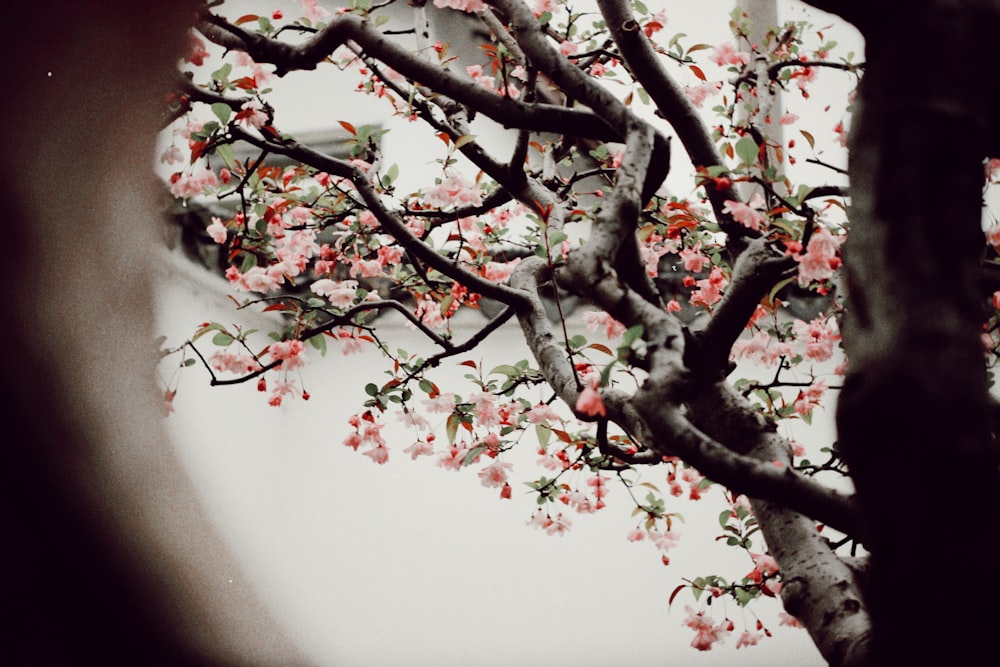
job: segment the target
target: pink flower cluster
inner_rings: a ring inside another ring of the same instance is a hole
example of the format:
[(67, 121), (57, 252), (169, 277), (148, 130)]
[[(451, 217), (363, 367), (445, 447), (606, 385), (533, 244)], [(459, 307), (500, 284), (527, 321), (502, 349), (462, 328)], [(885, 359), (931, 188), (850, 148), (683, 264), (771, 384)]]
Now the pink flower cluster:
[(527, 524), (540, 528), (550, 535), (564, 535), (572, 526), (571, 520), (565, 517), (562, 513), (558, 513), (554, 518), (550, 514), (539, 508), (532, 516)]
[(733, 200), (726, 200), (724, 203), (723, 212), (729, 214), (738, 222), (744, 226), (758, 232), (767, 221), (767, 217), (762, 208), (765, 202), (759, 193), (755, 193), (752, 197), (749, 203), (745, 203)]
[(382, 465), (388, 461), (389, 453), (386, 442), (380, 433), (385, 424), (375, 423), (374, 418), (370, 412), (365, 412), (361, 416), (353, 415), (349, 418), (348, 422), (354, 429), (343, 442), (346, 446), (353, 448), (356, 452), (361, 445), (367, 445), (371, 448), (363, 453), (376, 463)]
[(686, 605), (685, 610), (689, 615), (683, 623), (697, 633), (690, 645), (700, 651), (708, 651), (716, 644), (722, 644), (727, 636), (734, 630), (734, 623), (728, 619), (715, 623), (713, 618), (707, 614), (704, 610), (696, 612)]
[(823, 362), (829, 360), (833, 355), (835, 345), (841, 338), (834, 319), (825, 319), (821, 316), (807, 323), (802, 321), (795, 321), (792, 330), (798, 342), (805, 343), (804, 358), (816, 362)]
[(798, 278), (799, 285), (806, 286), (815, 281), (822, 281), (831, 278), (836, 270), (841, 266), (842, 261), (837, 255), (840, 246), (844, 240), (844, 236), (833, 236), (827, 228), (820, 227), (813, 233), (803, 254), (801, 244), (797, 242), (786, 242), (787, 252), (799, 263)]

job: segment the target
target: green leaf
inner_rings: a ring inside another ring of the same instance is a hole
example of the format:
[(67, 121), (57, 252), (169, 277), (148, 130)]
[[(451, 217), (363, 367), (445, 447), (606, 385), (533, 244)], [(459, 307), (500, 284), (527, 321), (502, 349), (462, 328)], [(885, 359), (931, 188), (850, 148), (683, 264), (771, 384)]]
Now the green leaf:
[(228, 334), (220, 331), (213, 337), (212, 341), (216, 346), (225, 347), (229, 345), (234, 342), (234, 338)]
[(321, 356), (325, 356), (327, 351), (326, 335), (317, 335), (308, 339), (308, 342), (316, 349), (321, 353)]
[(365, 391), (367, 395), (375, 397), (379, 393), (379, 389), (377, 385), (373, 383), (368, 383), (365, 387)]
[(387, 187), (391, 185), (398, 177), (399, 170), (398, 165), (394, 163), (388, 169), (385, 174), (382, 178), (382, 183)]
[(223, 81), (227, 81), (230, 74), (232, 70), (232, 64), (226, 63), (221, 67), (209, 76), (214, 80)]
[(228, 104), (220, 102), (216, 102), (211, 105), (211, 109), (215, 115), (220, 121), (222, 125), (227, 125), (231, 116), (232, 110)]
[(735, 152), (744, 164), (751, 165), (756, 162), (759, 154), (759, 148), (755, 141), (749, 136), (744, 136), (735, 144)]
[(728, 523), (731, 517), (731, 510), (723, 510), (719, 516), (719, 522), (720, 526), (724, 529), (728, 526)]
[(474, 460), (487, 448), (484, 446), (478, 446), (473, 448), (467, 453), (463, 459), (462, 465), (467, 466), (474, 462)]
[(501, 365), (496, 367), (491, 371), (489, 375), (498, 374), (504, 375), (510, 377), (514, 377), (520, 375), (520, 370), (514, 366), (510, 365)]
[(235, 157), (235, 153), (232, 144), (220, 144), (215, 147), (215, 152), (223, 161), (230, 170), (234, 170), (238, 164)]
[(446, 423), (446, 431), (449, 445), (454, 444), (455, 439), (457, 434), (457, 430), (460, 422), (460, 416), (453, 412), (448, 417)]

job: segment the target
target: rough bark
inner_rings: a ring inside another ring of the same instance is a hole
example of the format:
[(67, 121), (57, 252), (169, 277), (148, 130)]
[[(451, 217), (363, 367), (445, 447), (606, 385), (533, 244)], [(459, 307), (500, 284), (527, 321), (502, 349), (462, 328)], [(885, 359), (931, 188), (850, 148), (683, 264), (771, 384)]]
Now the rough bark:
[(867, 65), (853, 137), (850, 170), (852, 186), (851, 235), (844, 255), (849, 299), (843, 339), (851, 364), (837, 412), (840, 447), (850, 467), (862, 503), (872, 561), (870, 606), (875, 628), (876, 664), (919, 664), (928, 655), (949, 655), (951, 660), (976, 659), (990, 650), (982, 645), (1000, 623), (1000, 610), (990, 596), (960, 583), (993, 576), (1000, 547), (1000, 479), (989, 419), (989, 401), (980, 334), (984, 313), (976, 278), (984, 241), (980, 229), (980, 195), (989, 129), (987, 89), (975, 72), (1000, 24), (1000, 2), (926, 2), (909, 4), (878, 29), (867, 29)]

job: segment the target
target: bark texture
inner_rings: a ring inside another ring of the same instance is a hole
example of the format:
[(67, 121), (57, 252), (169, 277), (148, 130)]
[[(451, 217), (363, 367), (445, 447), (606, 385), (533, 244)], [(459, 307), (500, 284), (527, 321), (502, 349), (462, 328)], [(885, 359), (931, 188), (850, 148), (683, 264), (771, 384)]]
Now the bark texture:
[(1000, 486), (980, 332), (985, 316), (977, 274), (982, 252), (980, 195), (991, 130), (989, 90), (976, 71), (1000, 25), (1000, 6), (995, 2), (947, 2), (942, 0), (911, 3), (895, 12), (889, 21), (866, 30), (867, 65), (853, 137), (850, 167), (852, 187), (851, 234), (845, 254), (849, 314), (843, 335), (851, 365), (837, 412), (840, 447), (847, 460), (860, 498), (872, 562), (870, 606), (875, 627), (876, 664), (919, 664), (928, 654), (975, 661), (988, 650), (982, 643), (1000, 623), (1000, 610), (990, 597), (959, 583), (994, 576), (1000, 544)]

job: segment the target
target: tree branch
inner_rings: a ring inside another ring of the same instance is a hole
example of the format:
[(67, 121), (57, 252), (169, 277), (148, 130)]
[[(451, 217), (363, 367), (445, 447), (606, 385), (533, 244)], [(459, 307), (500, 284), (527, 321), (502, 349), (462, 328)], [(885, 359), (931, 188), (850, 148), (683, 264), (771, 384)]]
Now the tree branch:
[(357, 16), (345, 14), (333, 18), (326, 27), (302, 44), (293, 45), (246, 31), (207, 11), (198, 26), (199, 31), (213, 42), (228, 49), (245, 50), (257, 63), (273, 63), (279, 76), (291, 71), (313, 69), (348, 40), (355, 42), (369, 55), (385, 63), (404, 76), (472, 108), (505, 126), (540, 131), (561, 133), (570, 128), (579, 135), (606, 141), (621, 138), (599, 115), (592, 112), (546, 104), (525, 104), (475, 85), (436, 64), (420, 58), (391, 40)]

